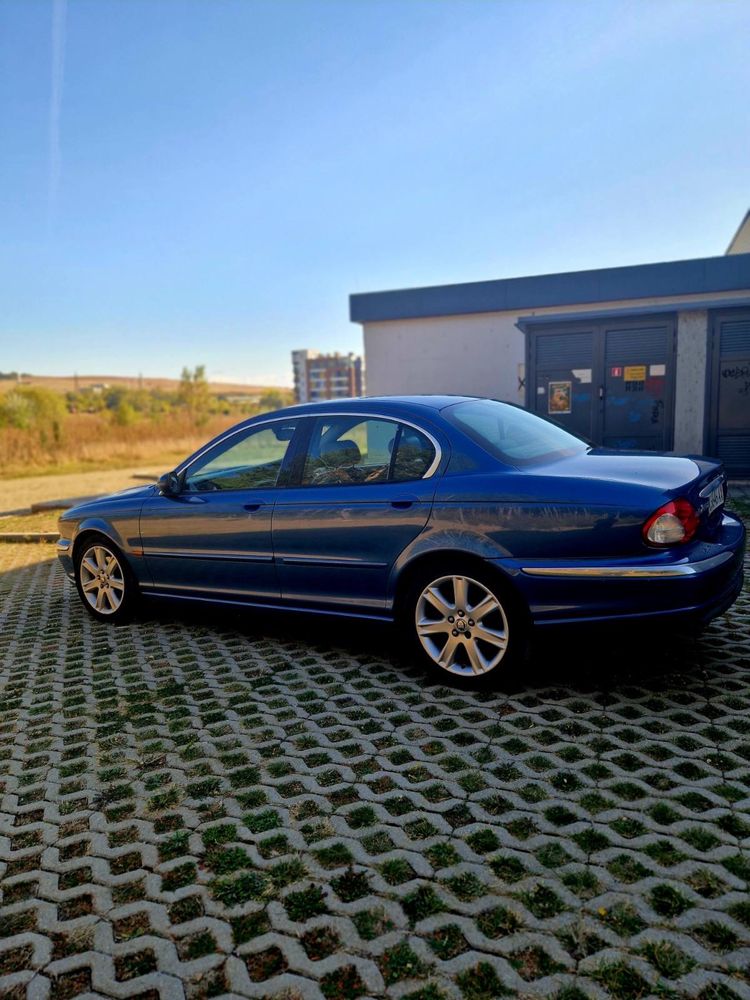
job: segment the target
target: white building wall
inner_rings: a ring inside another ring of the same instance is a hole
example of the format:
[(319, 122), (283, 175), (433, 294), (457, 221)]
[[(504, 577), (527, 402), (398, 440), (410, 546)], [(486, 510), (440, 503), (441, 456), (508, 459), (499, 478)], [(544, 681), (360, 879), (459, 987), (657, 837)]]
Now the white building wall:
[[(516, 326), (519, 317), (579, 315), (586, 312), (612, 312), (653, 307), (674, 306), (677, 314), (677, 350), (675, 382), (674, 451), (703, 453), (706, 410), (706, 383), (708, 311), (702, 307), (705, 296), (680, 296), (576, 305), (569, 307), (416, 319), (366, 323), (363, 329), (368, 395), (436, 393), (481, 395), (524, 404), (525, 392), (519, 385), (525, 358), (525, 336)], [(712, 304), (718, 305), (724, 300), (736, 305), (738, 292), (711, 295)]]
[(749, 210), (739, 228), (735, 234), (726, 252), (728, 255), (746, 253), (750, 253), (750, 212)]
[[(680, 450), (702, 450), (705, 385), (697, 379), (699, 366), (703, 377), (706, 362), (707, 310), (696, 308), (706, 300), (704, 295), (625, 300), (542, 309), (388, 321), (363, 324), (365, 359), (368, 373), (367, 395), (380, 395), (420, 393), (447, 393), (481, 395), (518, 403), (524, 403), (525, 393), (519, 386), (519, 368), (525, 360), (525, 336), (516, 326), (519, 317), (580, 315), (584, 313), (618, 312), (653, 307), (675, 306), (675, 312), (686, 317), (678, 323), (677, 391), (675, 419), (675, 441)], [(712, 294), (711, 300), (718, 305), (724, 300), (736, 304), (738, 292)], [(689, 309), (692, 300), (697, 306)]]
[(522, 403), (523, 396), (518, 387), (519, 365), (524, 362), (525, 336), (515, 325), (517, 314), (505, 313), (485, 314), (370, 323), (364, 324), (364, 342), (368, 395), (426, 393), (444, 393), (481, 395)]

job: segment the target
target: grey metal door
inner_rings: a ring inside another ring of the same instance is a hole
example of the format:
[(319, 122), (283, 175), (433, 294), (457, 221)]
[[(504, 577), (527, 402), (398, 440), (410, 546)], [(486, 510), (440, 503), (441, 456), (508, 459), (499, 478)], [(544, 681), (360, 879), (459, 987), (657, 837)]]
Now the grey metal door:
[(734, 476), (750, 476), (750, 311), (735, 311), (714, 314), (711, 329), (711, 363), (707, 445), (706, 450), (722, 460), (728, 473)]
[(674, 355), (674, 326), (670, 323), (661, 322), (653, 325), (604, 327), (601, 334), (604, 341), (604, 370), (600, 385), (602, 404), (600, 440), (604, 446), (619, 449), (668, 450), (672, 442), (671, 416), (673, 411)]
[(550, 417), (572, 432), (595, 441), (597, 416), (597, 405), (594, 395), (593, 375), (594, 371), (595, 327), (568, 329), (561, 331), (531, 333), (534, 371), (529, 386), (534, 395), (528, 406), (542, 416)]
[(551, 417), (566, 427), (600, 445), (617, 449), (669, 450), (672, 444), (673, 428), (675, 357), (675, 326), (673, 316), (634, 321), (618, 320), (540, 327), (529, 332), (528, 358), (529, 372), (527, 406), (541, 415)]

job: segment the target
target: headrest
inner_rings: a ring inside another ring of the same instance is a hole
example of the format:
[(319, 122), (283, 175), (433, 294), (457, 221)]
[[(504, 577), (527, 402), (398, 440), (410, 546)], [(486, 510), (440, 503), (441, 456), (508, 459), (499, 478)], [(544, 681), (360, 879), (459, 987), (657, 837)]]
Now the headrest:
[(347, 439), (343, 440), (337, 440), (324, 443), (321, 449), (321, 456), (328, 464), (340, 466), (343, 465), (356, 465), (360, 463), (361, 459), (361, 454), (357, 444), (352, 440)]

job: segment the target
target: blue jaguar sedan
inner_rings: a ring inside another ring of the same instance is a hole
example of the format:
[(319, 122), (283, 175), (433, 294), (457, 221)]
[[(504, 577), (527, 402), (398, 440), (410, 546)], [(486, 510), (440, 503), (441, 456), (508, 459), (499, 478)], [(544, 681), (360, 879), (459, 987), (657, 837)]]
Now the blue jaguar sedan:
[(356, 399), (296, 406), (250, 419), (218, 436), (153, 485), (138, 487), (70, 509), (60, 519), (59, 557), (88, 612), (103, 623), (129, 619), (141, 597), (162, 598), (396, 620), (415, 656), (431, 668), (471, 685), (502, 674), (524, 650), (531, 629), (580, 623), (656, 620), (706, 623), (729, 608), (742, 588), (743, 523), (725, 511), (726, 481), (721, 465), (712, 459), (596, 449), (556, 425), (518, 407), (488, 399), (447, 395)]

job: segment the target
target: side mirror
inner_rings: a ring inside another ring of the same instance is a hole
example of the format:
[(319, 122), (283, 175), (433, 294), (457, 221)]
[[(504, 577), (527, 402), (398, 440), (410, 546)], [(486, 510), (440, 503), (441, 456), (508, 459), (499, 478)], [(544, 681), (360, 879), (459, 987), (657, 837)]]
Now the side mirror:
[(157, 488), (162, 495), (173, 496), (180, 494), (181, 484), (180, 478), (173, 470), (161, 476), (156, 484)]

